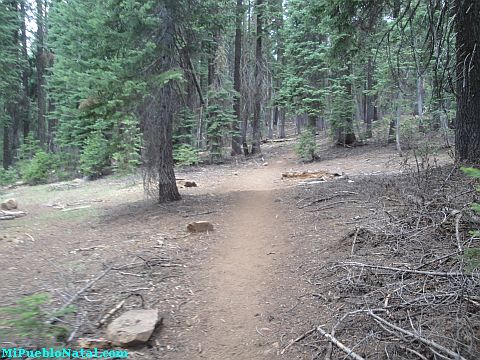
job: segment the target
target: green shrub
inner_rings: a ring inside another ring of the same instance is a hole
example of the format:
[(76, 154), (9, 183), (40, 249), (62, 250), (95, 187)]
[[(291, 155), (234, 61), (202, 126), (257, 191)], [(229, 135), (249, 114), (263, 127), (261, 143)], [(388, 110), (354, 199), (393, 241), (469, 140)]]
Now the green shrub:
[[(468, 248), (470, 249), (465, 249), (464, 254), (464, 258), (466, 261), (467, 267), (467, 271), (471, 272), (476, 269), (480, 269), (480, 248)], [(480, 179), (480, 169), (472, 168), (462, 168), (462, 171), (469, 176), (475, 178)], [(480, 203), (472, 203), (472, 209), (480, 215)], [(472, 236), (476, 237), (480, 237), (480, 231), (477, 230), (473, 232)], [(480, 187), (476, 190), (480, 192)]]
[(103, 170), (109, 165), (111, 155), (109, 150), (108, 141), (101, 132), (92, 133), (86, 140), (84, 147), (80, 157), (80, 170), (83, 175), (96, 177), (102, 175)]
[(295, 152), (305, 161), (311, 161), (315, 160), (318, 156), (317, 155), (318, 148), (316, 143), (315, 134), (309, 129), (305, 130), (300, 136), (299, 140), (295, 147)]
[(61, 171), (62, 163), (59, 155), (51, 153), (47, 153), (43, 151), (40, 151), (35, 154), (31, 160), (22, 160), (19, 164), (20, 172), (24, 181), (30, 185), (34, 185), (53, 181), (63, 177)]
[(121, 125), (121, 130), (119, 130), (115, 137), (115, 151), (112, 156), (114, 172), (121, 174), (127, 174), (134, 173), (140, 164), (141, 160), (140, 152), (141, 144), (141, 135), (137, 125), (138, 123), (137, 119), (133, 116), (125, 116)]
[(198, 151), (191, 145), (182, 144), (175, 147), (173, 153), (174, 160), (177, 165), (182, 166), (188, 166), (196, 164), (199, 162)]
[(16, 170), (10, 168), (6, 170), (2, 168), (0, 168), (0, 186), (3, 186), (12, 184), (16, 182), (18, 178), (18, 174)]
[(24, 140), (20, 147), (19, 146), (18, 155), (18, 159), (21, 160), (28, 160), (32, 159), (35, 155), (37, 153), (41, 151), (42, 151), (42, 149), (40, 145), (40, 141), (34, 138), (32, 134), (29, 134)]
[(50, 300), (50, 295), (41, 293), (27, 296), (17, 301), (14, 306), (0, 308), (0, 314), (2, 314), (2, 319), (0, 319), (0, 335), (22, 339), (26, 343), (33, 345), (51, 345), (59, 341), (65, 340), (69, 332), (67, 327), (49, 323), (49, 319), (54, 316), (61, 316), (74, 311), (71, 307), (59, 313), (49, 314), (43, 308)]

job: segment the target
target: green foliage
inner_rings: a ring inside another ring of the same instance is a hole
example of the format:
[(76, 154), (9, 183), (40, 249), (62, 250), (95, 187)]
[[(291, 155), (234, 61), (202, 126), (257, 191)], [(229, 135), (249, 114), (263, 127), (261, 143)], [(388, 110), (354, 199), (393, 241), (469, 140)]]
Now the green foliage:
[(12, 168), (6, 170), (2, 168), (0, 168), (0, 186), (2, 186), (9, 185), (15, 183), (18, 179), (18, 174), (16, 170)]
[(19, 160), (29, 160), (33, 158), (37, 152), (41, 151), (42, 149), (40, 145), (40, 142), (34, 138), (32, 134), (29, 134), (27, 138), (25, 138), (18, 151), (18, 156)]
[[(20, 21), (15, 2), (0, 0), (0, 105), (4, 102), (11, 100), (16, 94), (17, 85), (20, 71), (19, 52), (19, 44), (16, 38), (20, 27)], [(4, 109), (2, 105), (0, 108), (0, 119)]]
[(464, 260), (465, 258), (467, 264), (466, 269), (467, 271), (471, 273), (473, 271), (477, 269), (480, 269), (480, 248), (469, 248), (464, 250)]
[(114, 138), (117, 143), (115, 146), (116, 151), (112, 155), (112, 160), (114, 171), (120, 174), (127, 174), (135, 172), (140, 164), (140, 160), (141, 135), (137, 125), (138, 122), (134, 116), (125, 116)]
[(20, 172), (24, 181), (29, 184), (33, 185), (55, 181), (63, 178), (66, 176), (61, 172), (62, 166), (62, 162), (59, 154), (47, 153), (43, 151), (38, 151), (29, 162), (27, 159), (19, 163)]
[(468, 176), (474, 178), (480, 179), (480, 169), (472, 168), (467, 168), (465, 167), (461, 170)]
[[(467, 265), (467, 271), (472, 271), (480, 268), (480, 248), (468, 248), (470, 249), (465, 249), (464, 253), (464, 257), (466, 261)], [(480, 179), (480, 169), (474, 168), (468, 168), (464, 167), (462, 170), (465, 174), (473, 178)], [(472, 209), (480, 215), (480, 203), (472, 203)], [(480, 237), (480, 231), (478, 230), (473, 233), (473, 236)], [(480, 192), (480, 187), (476, 190)]]
[(52, 345), (60, 340), (65, 339), (68, 334), (68, 329), (67, 327), (54, 324), (50, 324), (48, 320), (53, 316), (62, 316), (73, 311), (73, 309), (69, 308), (61, 313), (49, 314), (43, 308), (50, 300), (49, 294), (34, 294), (18, 300), (14, 306), (0, 308), (0, 313), (3, 319), (0, 319), (0, 334), (7, 335), (20, 338), (31, 345), (42, 346)]
[(194, 113), (188, 108), (184, 106), (179, 112), (175, 120), (174, 124), (175, 128), (174, 127), (173, 141), (175, 145), (179, 144), (183, 144), (194, 145), (195, 140), (195, 136), (194, 131), (196, 124)]
[(314, 132), (310, 129), (305, 130), (300, 136), (299, 140), (295, 147), (296, 153), (305, 161), (312, 161), (317, 158), (317, 154), (318, 148), (317, 146)]
[(193, 146), (186, 144), (181, 144), (174, 147), (173, 155), (175, 163), (180, 166), (188, 166), (198, 164), (199, 161), (198, 152)]
[(225, 156), (223, 149), (224, 138), (231, 133), (230, 128), (235, 118), (232, 102), (233, 96), (233, 91), (229, 91), (228, 88), (221, 88), (221, 89), (209, 92), (209, 104), (206, 110), (208, 145), (210, 153), (211, 159), (213, 162), (221, 160)]
[(51, 46), (55, 49), (55, 61), (49, 81), (49, 89), (55, 104), (55, 110), (50, 117), (58, 119), (57, 142), (62, 147), (73, 147), (81, 152), (80, 170), (83, 174), (95, 176), (99, 175), (104, 167), (112, 163), (116, 171), (122, 173), (134, 171), (140, 161), (140, 140), (139, 119), (134, 115), (148, 94), (151, 86), (162, 85), (169, 81), (181, 79), (182, 75), (180, 71), (175, 69), (147, 77), (147, 69), (156, 66), (160, 50), (155, 43), (155, 34), (162, 28), (155, 1), (122, 0), (109, 0), (105, 1), (84, 0), (72, 2), (52, 2), (49, 19), (52, 27), (49, 34)]
[(108, 141), (100, 131), (98, 131), (93, 133), (86, 139), (84, 147), (80, 157), (80, 169), (83, 175), (95, 177), (102, 175), (103, 170), (109, 165), (109, 160), (111, 155)]

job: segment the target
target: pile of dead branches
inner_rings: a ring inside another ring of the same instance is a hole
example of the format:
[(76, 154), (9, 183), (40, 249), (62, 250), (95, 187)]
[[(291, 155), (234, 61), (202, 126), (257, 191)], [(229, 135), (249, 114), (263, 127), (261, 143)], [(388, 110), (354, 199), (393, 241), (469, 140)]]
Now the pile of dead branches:
[(344, 243), (348, 245), (350, 257), (332, 264), (315, 276), (333, 276), (334, 280), (321, 293), (333, 292), (332, 323), (318, 327), (315, 332), (318, 339), (327, 340), (331, 343), (326, 358), (377, 359), (480, 359), (480, 271), (477, 258), (471, 256), (473, 249), (480, 248), (480, 237), (471, 230), (480, 229), (480, 219), (470, 207), (472, 201), (479, 201), (475, 181), (467, 178), (456, 167), (444, 168), (435, 167), (411, 172), (406, 176), (377, 180), (373, 182), (376, 205), (375, 214), (366, 224), (358, 225), (345, 236)]

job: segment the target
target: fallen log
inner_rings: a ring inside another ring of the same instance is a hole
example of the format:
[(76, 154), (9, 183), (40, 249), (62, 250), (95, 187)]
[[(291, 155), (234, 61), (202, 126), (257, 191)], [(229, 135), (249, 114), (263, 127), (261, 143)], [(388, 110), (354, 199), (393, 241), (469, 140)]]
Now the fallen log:
[(18, 218), (23, 217), (27, 215), (27, 213), (22, 211), (12, 211), (0, 210), (0, 220), (12, 220)]

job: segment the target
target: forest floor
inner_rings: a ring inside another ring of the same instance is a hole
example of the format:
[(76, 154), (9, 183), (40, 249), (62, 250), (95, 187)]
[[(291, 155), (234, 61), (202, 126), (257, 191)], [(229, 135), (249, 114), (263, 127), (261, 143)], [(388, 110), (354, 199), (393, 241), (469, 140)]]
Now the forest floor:
[[(182, 200), (174, 204), (159, 205), (144, 198), (141, 183), (137, 178), (107, 178), (92, 182), (78, 181), (5, 190), (1, 198), (15, 197), (28, 216), (0, 224), (0, 256), (3, 260), (0, 272), (0, 307), (9, 305), (20, 297), (41, 291), (53, 294), (51, 308), (58, 308), (82, 287), (107, 269), (113, 268), (74, 301), (78, 314), (69, 321), (76, 338), (98, 338), (104, 336), (105, 328), (96, 323), (123, 299), (123, 310), (138, 308), (158, 308), (163, 317), (163, 323), (147, 345), (131, 351), (130, 359), (249, 359), (310, 359), (327, 351), (328, 341), (299, 345), (291, 341), (319, 325), (331, 326), (332, 314), (342, 304), (331, 290), (331, 278), (315, 276), (315, 272), (327, 263), (350, 258), (353, 253), (352, 244), (344, 241), (351, 231), (377, 214), (376, 196), (379, 177), (395, 177), (405, 170), (393, 147), (332, 148), (328, 143), (322, 143), (319, 161), (307, 164), (301, 163), (293, 152), (293, 142), (264, 144), (262, 157), (235, 160), (227, 164), (194, 167), (178, 171), (177, 177), (197, 182), (198, 188), (181, 188)], [(282, 179), (282, 174), (291, 171), (325, 171), (325, 182), (305, 183), (303, 179)], [(189, 234), (186, 229), (188, 222), (206, 220), (214, 224), (216, 230), (207, 234)], [(436, 157), (442, 165), (452, 163), (445, 151)]]

